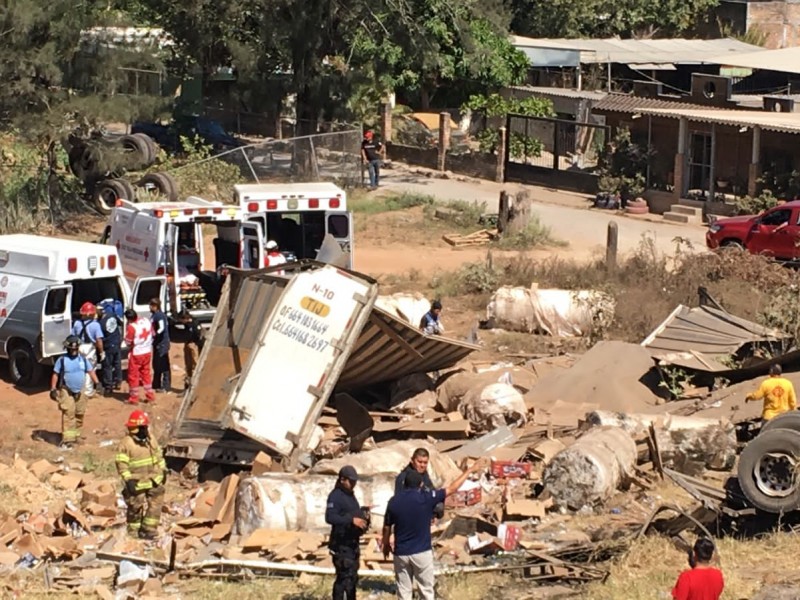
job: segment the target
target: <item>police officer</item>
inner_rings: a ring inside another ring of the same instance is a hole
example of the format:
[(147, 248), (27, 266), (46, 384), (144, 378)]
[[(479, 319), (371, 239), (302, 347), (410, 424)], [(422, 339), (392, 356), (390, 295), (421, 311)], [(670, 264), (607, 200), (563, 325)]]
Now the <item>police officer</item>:
[[(428, 450), (424, 448), (416, 448), (409, 463), (398, 475), (395, 480), (395, 495), (400, 494), (405, 488), (405, 482), (409, 473), (416, 472), (421, 475), (423, 482), (423, 489), (427, 491), (431, 491), (435, 489), (427, 470), (430, 458)], [(437, 503), (434, 508), (434, 516), (437, 520), (443, 518), (445, 508), (443, 503)]]
[(113, 302), (106, 302), (98, 305), (99, 323), (103, 332), (103, 338), (104, 356), (102, 362), (102, 377), (105, 397), (111, 397), (114, 390), (120, 388), (122, 380), (121, 355), (122, 329), (123, 323), (116, 313)]
[(335, 488), (328, 496), (325, 521), (332, 526), (329, 542), (329, 549), (332, 554), (336, 577), (333, 587), (333, 600), (355, 600), (358, 577), (358, 569), (360, 561), (359, 539), (369, 527), (369, 511), (360, 506), (354, 495), (354, 488), (359, 478), (354, 467), (346, 464), (339, 472)]
[(166, 315), (161, 309), (160, 299), (152, 298), (149, 304), (154, 335), (153, 370), (153, 386), (157, 392), (169, 392), (171, 388), (171, 370), (169, 356), (170, 343), (169, 330), (169, 324)]

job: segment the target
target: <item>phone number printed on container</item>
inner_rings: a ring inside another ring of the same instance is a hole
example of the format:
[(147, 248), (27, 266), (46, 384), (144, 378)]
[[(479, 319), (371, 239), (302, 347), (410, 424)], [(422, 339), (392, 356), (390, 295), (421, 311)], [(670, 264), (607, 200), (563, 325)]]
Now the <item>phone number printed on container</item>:
[(301, 326), (296, 325), (288, 321), (277, 319), (273, 325), (272, 329), (316, 351), (321, 352), (325, 350), (330, 342), (319, 337)]

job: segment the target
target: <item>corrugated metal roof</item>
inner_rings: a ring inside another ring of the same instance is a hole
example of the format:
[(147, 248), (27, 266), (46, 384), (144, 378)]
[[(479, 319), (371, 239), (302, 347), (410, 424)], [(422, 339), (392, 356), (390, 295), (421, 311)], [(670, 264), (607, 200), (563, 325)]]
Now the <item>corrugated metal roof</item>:
[(773, 50), (763, 49), (755, 49), (751, 52), (728, 54), (714, 57), (713, 60), (719, 64), (726, 66), (775, 71), (796, 74), (800, 74), (800, 46)]
[[(655, 109), (674, 109), (678, 108), (689, 109), (697, 109), (698, 105), (694, 103), (685, 101), (689, 98), (680, 96), (649, 98), (630, 94), (616, 93), (609, 93), (602, 99), (597, 102), (593, 105), (593, 110), (599, 111), (616, 112), (628, 112), (632, 113), (637, 112), (644, 108)], [(705, 109), (712, 110), (722, 110), (711, 107), (702, 107)]]
[(443, 337), (423, 335), (419, 329), (377, 307), (373, 307), (371, 317), (362, 332), (342, 372), (336, 390), (341, 391), (356, 389), (377, 383), (395, 380), (406, 375), (422, 372), (431, 372), (452, 366), (480, 348), (476, 345)]
[(602, 91), (579, 90), (542, 86), (509, 86), (509, 89), (545, 96), (560, 97), (579, 99), (600, 100), (606, 97), (609, 93)]
[(674, 353), (690, 353), (696, 356), (706, 356), (712, 359), (718, 359), (735, 353), (745, 344), (753, 342), (777, 340), (787, 338), (786, 334), (778, 330), (765, 327), (710, 306), (691, 308), (680, 304), (667, 319), (658, 326), (642, 343), (655, 357), (662, 357)]
[(700, 108), (651, 108), (644, 106), (637, 106), (633, 112), (677, 119), (684, 117), (691, 121), (695, 121), (734, 126), (758, 126), (766, 130), (790, 133), (800, 133), (800, 113), (789, 113), (769, 112), (754, 110), (729, 110), (711, 109), (706, 107)]
[(581, 51), (580, 61), (585, 64), (610, 62), (630, 65), (648, 63), (660, 65), (667, 64), (738, 64), (731, 62), (731, 57), (741, 54), (757, 52), (760, 48), (732, 38), (726, 38), (710, 40), (668, 39), (650, 40), (625, 40), (613, 38), (599, 39), (530, 38), (512, 35), (512, 44), (520, 48), (534, 47)]

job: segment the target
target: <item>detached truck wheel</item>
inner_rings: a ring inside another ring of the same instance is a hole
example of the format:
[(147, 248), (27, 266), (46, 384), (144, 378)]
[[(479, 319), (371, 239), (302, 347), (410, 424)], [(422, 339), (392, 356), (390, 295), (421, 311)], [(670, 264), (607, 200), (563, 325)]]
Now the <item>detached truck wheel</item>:
[(178, 188), (177, 183), (173, 177), (166, 173), (155, 172), (157, 173), (149, 173), (136, 183), (137, 187), (143, 188), (151, 194), (155, 194), (168, 200), (174, 202), (178, 200)]
[(128, 191), (128, 187), (121, 180), (113, 179), (107, 179), (96, 184), (93, 195), (93, 204), (98, 211), (104, 215), (109, 215), (113, 207), (115, 206), (118, 199), (127, 199)]
[(43, 373), (42, 365), (38, 363), (34, 352), (32, 348), (29, 344), (21, 344), (16, 346), (10, 351), (8, 361), (10, 378), (13, 384), (19, 387), (32, 387), (39, 383)]
[(790, 411), (775, 417), (764, 424), (761, 429), (759, 435), (763, 434), (768, 431), (779, 429), (787, 429), (800, 432), (800, 411)]
[(800, 481), (797, 476), (800, 472), (800, 432), (777, 428), (760, 434), (745, 447), (739, 459), (738, 472), (739, 485), (746, 498), (758, 509), (771, 513), (786, 513), (800, 508)]

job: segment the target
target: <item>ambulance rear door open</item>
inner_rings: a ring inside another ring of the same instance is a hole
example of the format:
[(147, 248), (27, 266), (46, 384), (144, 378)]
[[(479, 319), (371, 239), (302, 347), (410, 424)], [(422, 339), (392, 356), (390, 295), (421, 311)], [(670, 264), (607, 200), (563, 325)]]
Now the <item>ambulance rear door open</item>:
[(262, 228), (260, 223), (250, 221), (239, 224), (240, 240), (240, 266), (244, 269), (259, 269), (265, 267), (264, 248), (265, 242)]
[(71, 307), (72, 285), (56, 285), (46, 288), (45, 301), (42, 309), (41, 332), (41, 354), (42, 358), (63, 354), (64, 350), (64, 340), (70, 335), (72, 326), (71, 313)]
[(166, 277), (162, 276), (154, 276), (152, 277), (143, 277), (136, 280), (133, 287), (131, 299), (131, 308), (140, 317), (150, 318), (149, 304), (151, 299), (156, 298), (161, 301), (162, 308), (166, 306), (167, 290)]
[(339, 245), (343, 252), (349, 253), (350, 257), (347, 267), (352, 269), (353, 259), (354, 242), (352, 232), (352, 213), (345, 211), (326, 211), (325, 216), (325, 227), (326, 233), (332, 236)]

